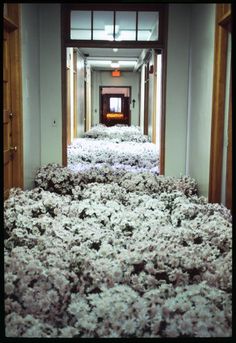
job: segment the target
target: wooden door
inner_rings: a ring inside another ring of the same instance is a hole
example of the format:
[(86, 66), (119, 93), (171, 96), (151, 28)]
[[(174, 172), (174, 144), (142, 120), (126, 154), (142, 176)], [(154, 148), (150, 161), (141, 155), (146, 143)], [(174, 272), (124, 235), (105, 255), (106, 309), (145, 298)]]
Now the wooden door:
[(4, 200), (8, 197), (10, 189), (13, 187), (23, 187), (23, 161), (22, 154), (23, 150), (22, 143), (22, 105), (21, 82), (20, 40), (19, 37), (19, 4), (4, 4), (4, 19), (3, 52), (3, 127), (4, 139), (3, 143), (4, 169)]
[(11, 73), (10, 66), (10, 38), (9, 40), (10, 33), (5, 27), (4, 29), (3, 52), (3, 93), (4, 97), (3, 116), (4, 143), (4, 199), (8, 197), (9, 191), (12, 186), (13, 188), (13, 164), (14, 150), (12, 150), (12, 117), (11, 94), (10, 71)]

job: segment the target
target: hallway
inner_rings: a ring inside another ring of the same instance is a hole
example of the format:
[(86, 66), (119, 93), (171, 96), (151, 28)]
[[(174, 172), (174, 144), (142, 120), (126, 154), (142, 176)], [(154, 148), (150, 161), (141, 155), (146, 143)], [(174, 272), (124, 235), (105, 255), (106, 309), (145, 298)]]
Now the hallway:
[(227, 4), (115, 4), (98, 5), (92, 4), (4, 4), (4, 276), (5, 336), (35, 338), (103, 338), (228, 337), (232, 336), (232, 100), (231, 77), (231, 6)]
[(6, 336), (11, 337), (178, 337), (231, 337), (231, 276), (232, 220), (230, 211), (221, 205), (208, 203), (206, 198), (198, 196), (196, 181), (187, 176), (178, 178), (158, 175), (149, 171), (141, 171), (136, 167), (131, 171), (106, 163), (95, 164), (91, 161), (74, 172), (68, 168), (53, 164), (40, 168), (35, 177), (35, 188), (27, 191), (13, 190), (5, 205), (5, 282)]

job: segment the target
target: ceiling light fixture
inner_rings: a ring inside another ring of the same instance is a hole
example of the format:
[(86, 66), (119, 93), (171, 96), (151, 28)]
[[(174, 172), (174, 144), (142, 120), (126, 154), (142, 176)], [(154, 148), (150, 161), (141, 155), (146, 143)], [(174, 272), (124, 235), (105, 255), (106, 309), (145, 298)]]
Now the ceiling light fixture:
[(118, 48), (113, 48), (113, 51), (116, 52), (118, 51)]
[(117, 62), (121, 65), (132, 66), (133, 66), (138, 62), (135, 60), (125, 60)]
[(119, 68), (120, 66), (118, 62), (112, 62), (111, 65), (112, 68)]

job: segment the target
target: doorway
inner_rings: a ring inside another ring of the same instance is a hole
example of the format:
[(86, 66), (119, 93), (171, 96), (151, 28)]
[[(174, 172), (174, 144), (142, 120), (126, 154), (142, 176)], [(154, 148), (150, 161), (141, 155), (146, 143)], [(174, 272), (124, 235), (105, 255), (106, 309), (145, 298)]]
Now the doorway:
[(100, 87), (100, 123), (101, 123), (107, 126), (112, 126), (118, 124), (130, 125), (131, 112), (130, 108), (131, 96), (131, 87), (118, 87), (108, 86), (106, 87)]
[[(61, 21), (62, 27), (61, 31), (62, 47), (62, 82), (63, 130), (62, 142), (63, 150), (63, 165), (67, 166), (67, 121), (66, 110), (67, 106), (66, 91), (66, 47), (80, 48), (100, 51), (108, 49), (125, 52), (122, 57), (127, 61), (127, 52), (137, 49), (142, 50), (136, 61), (135, 71), (140, 71), (143, 62), (143, 58), (150, 49), (154, 50), (159, 49), (163, 52), (163, 60), (161, 85), (162, 89), (161, 93), (162, 105), (160, 118), (161, 118), (160, 128), (161, 132), (159, 139), (161, 139), (160, 146), (160, 174), (164, 174), (164, 166), (165, 108), (165, 86), (167, 34), (168, 8), (167, 4), (156, 4), (152, 3), (142, 4), (101, 4), (99, 6), (89, 4), (63, 4), (61, 7)], [(101, 117), (102, 109), (98, 102), (102, 102), (98, 92), (94, 95), (90, 88), (92, 100), (91, 113), (90, 113), (92, 125), (101, 122)], [(153, 121), (152, 119), (155, 114), (147, 100), (145, 100), (144, 110), (145, 132), (151, 132), (149, 128)], [(132, 88), (131, 110), (130, 116), (126, 120), (130, 126), (133, 119), (132, 106), (135, 106), (135, 110), (139, 107), (139, 113), (137, 113), (137, 125), (140, 124), (141, 113), (140, 106), (136, 106), (137, 102)], [(104, 61), (108, 63), (117, 62), (117, 60), (110, 59), (109, 55), (98, 55), (93, 55), (93, 59), (100, 63)], [(87, 112), (90, 105), (85, 98), (86, 107), (84, 113), (85, 121), (87, 117)], [(98, 76), (96, 86), (106, 84)], [(91, 56), (83, 51), (85, 58), (85, 63)], [(119, 100), (111, 100), (116, 101), (122, 105), (122, 96)], [(146, 78), (152, 65), (148, 66)], [(138, 102), (140, 102), (140, 93), (138, 97)], [(107, 103), (110, 103), (110, 99), (107, 99)], [(150, 139), (153, 140), (153, 132)], [(89, 90), (85, 85), (86, 92)], [(124, 114), (121, 110), (120, 115)], [(87, 79), (85, 75), (85, 84)], [(149, 111), (146, 109), (149, 105)], [(107, 21), (109, 18), (109, 26)], [(139, 83), (135, 83), (139, 87)]]

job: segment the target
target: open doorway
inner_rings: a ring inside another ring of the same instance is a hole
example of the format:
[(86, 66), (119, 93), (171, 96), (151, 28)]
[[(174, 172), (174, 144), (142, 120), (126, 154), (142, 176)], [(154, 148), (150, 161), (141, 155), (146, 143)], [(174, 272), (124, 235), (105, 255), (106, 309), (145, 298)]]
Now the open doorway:
[[(161, 75), (161, 91), (160, 95), (162, 102), (157, 125), (156, 114), (156, 72), (153, 61), (146, 61), (146, 56), (159, 50), (165, 53), (166, 45), (167, 17), (167, 7), (159, 4), (148, 4), (144, 6), (136, 4), (122, 4), (122, 8), (116, 4), (108, 4), (94, 8), (93, 4), (74, 5), (66, 4), (62, 7), (62, 70), (63, 122), (63, 164), (67, 166), (67, 119), (66, 110), (68, 106), (67, 102), (70, 97), (66, 96), (65, 49), (70, 46), (78, 49), (84, 55), (84, 131), (88, 130), (88, 126), (92, 126), (104, 122), (107, 126), (122, 123), (127, 125), (145, 127), (144, 132), (154, 144), (159, 140), (160, 150), (162, 165), (160, 165), (160, 173), (164, 175), (164, 101), (165, 97), (164, 90), (164, 79), (165, 69), (163, 64), (163, 71)], [(129, 87), (132, 92), (132, 98), (130, 93), (126, 101), (122, 92), (118, 93), (114, 92), (109, 95), (101, 94), (100, 87), (118, 87), (115, 82), (110, 84), (105, 81), (107, 74), (111, 74), (111, 65), (119, 63), (121, 72), (129, 73), (125, 81), (136, 74), (138, 79), (134, 83), (137, 88), (136, 94), (134, 87), (127, 83), (119, 83), (119, 86)], [(144, 103), (141, 105), (142, 73), (142, 68), (145, 64), (145, 81)], [(132, 53), (139, 50), (134, 64)], [(116, 102), (116, 111), (109, 110)], [(106, 22), (109, 15), (110, 27)], [(128, 71), (123, 63), (129, 64)], [(85, 21), (85, 14), (91, 20)], [(86, 80), (90, 79), (90, 87)], [(112, 53), (119, 51), (116, 56)], [(149, 87), (152, 81), (153, 86)], [(124, 33), (129, 31), (129, 35)], [(90, 93), (90, 98), (86, 95)], [(164, 57), (163, 62), (166, 62)]]
[(100, 122), (108, 126), (112, 126), (118, 124), (130, 125), (131, 109), (130, 111), (131, 93), (131, 87), (115, 87), (110, 86), (106, 87), (100, 87)]

